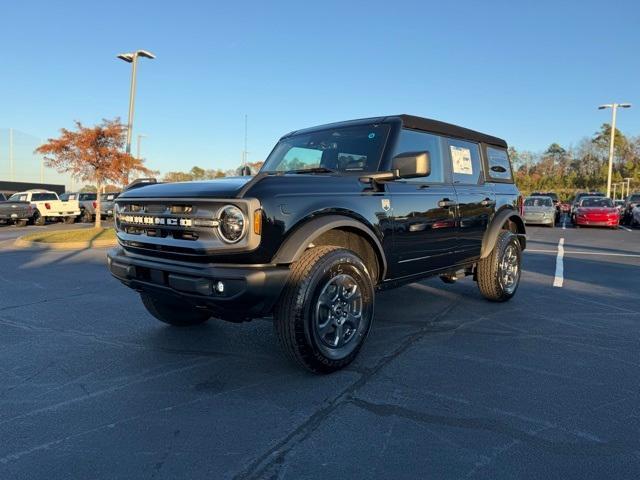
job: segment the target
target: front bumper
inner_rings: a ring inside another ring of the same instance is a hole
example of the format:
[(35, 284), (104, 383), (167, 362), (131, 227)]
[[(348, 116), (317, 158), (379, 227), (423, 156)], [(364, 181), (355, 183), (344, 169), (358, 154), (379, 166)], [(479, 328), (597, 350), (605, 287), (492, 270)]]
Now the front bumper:
[[(199, 265), (139, 257), (128, 253), (121, 247), (116, 247), (108, 252), (107, 256), (109, 269), (113, 276), (129, 287), (138, 291), (160, 296), (168, 295), (209, 311), (216, 317), (234, 321), (240, 321), (270, 314), (289, 276), (289, 267), (270, 265)], [(217, 282), (222, 282), (224, 288), (222, 292), (216, 289)]]
[(555, 222), (555, 218), (553, 217), (549, 218), (539, 217), (531, 217), (523, 216), (525, 224), (540, 224), (545, 225), (554, 224)]

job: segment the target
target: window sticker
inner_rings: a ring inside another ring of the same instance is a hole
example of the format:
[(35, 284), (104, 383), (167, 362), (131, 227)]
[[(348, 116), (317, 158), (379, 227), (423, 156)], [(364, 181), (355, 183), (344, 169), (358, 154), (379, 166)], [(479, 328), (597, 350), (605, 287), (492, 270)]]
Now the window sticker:
[(453, 172), (461, 174), (472, 175), (473, 173), (473, 169), (470, 149), (464, 148), (462, 147), (450, 146), (450, 148), (453, 166)]

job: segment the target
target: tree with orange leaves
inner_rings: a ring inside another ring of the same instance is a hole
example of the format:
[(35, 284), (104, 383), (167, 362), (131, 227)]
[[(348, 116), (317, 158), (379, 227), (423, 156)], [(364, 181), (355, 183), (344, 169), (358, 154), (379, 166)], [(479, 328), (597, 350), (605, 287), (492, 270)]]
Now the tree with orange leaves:
[[(115, 120), (103, 120), (101, 124), (91, 127), (86, 127), (76, 120), (76, 130), (61, 129), (61, 137), (54, 139), (48, 139), (46, 143), (36, 148), (36, 153), (43, 155), (47, 166), (54, 168), (61, 173), (68, 173), (76, 179), (95, 184), (99, 193), (103, 184), (110, 181), (124, 184), (128, 183), (129, 174), (135, 173), (150, 174), (151, 170), (145, 167), (142, 161), (123, 151), (126, 135), (126, 128), (117, 117)], [(96, 208), (95, 227), (101, 228), (100, 203), (100, 195), (98, 195)]]

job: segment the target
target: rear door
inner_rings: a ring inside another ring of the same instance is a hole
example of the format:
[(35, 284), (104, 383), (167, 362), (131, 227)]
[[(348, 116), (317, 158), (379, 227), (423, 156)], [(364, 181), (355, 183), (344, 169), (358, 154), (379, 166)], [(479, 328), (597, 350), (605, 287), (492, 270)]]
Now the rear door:
[(443, 139), (437, 135), (406, 129), (402, 129), (394, 155), (405, 152), (428, 151), (431, 159), (431, 172), (429, 176), (420, 178), (397, 180), (386, 184), (391, 196), (391, 207), (393, 222), (393, 252), (394, 260), (390, 266), (390, 274), (396, 278), (444, 268), (450, 264), (451, 260), (450, 256), (456, 247), (456, 194), (450, 180), (450, 173), (443, 155)]
[(457, 139), (446, 138), (446, 154), (450, 162), (454, 187), (457, 198), (459, 226), (458, 235), (458, 245), (456, 255), (456, 262), (462, 262), (472, 260), (480, 255), (483, 237), (495, 208), (496, 200), (494, 191), (491, 186), (485, 183), (479, 143)]

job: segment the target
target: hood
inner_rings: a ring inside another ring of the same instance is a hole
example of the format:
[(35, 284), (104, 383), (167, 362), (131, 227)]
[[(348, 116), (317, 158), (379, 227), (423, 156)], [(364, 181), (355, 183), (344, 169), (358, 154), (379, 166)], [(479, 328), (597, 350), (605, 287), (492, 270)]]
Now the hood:
[(555, 212), (555, 207), (551, 206), (524, 206), (524, 212), (527, 213), (538, 213), (551, 212)]
[(231, 198), (236, 197), (241, 190), (253, 177), (245, 176), (243, 177), (229, 177), (207, 181), (201, 181), (153, 184), (127, 191), (121, 194), (116, 200), (130, 198)]

